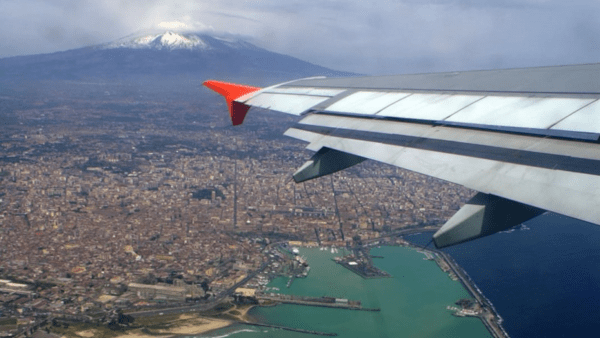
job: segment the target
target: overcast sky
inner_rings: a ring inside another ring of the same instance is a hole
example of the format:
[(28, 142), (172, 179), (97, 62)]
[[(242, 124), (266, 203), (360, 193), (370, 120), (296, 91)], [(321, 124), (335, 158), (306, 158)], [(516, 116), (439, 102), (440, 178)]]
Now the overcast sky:
[(335, 69), (371, 74), (386, 74), (495, 68), (600, 62), (600, 1), (490, 0), (416, 0), (394, 1), (344, 0), (263, 0), (246, 1), (224, 0), (154, 0), (132, 1), (110, 0), (0, 0), (0, 57), (53, 52), (108, 42), (144, 29), (158, 28), (161, 22), (180, 22), (192, 29), (236, 34), (261, 47)]

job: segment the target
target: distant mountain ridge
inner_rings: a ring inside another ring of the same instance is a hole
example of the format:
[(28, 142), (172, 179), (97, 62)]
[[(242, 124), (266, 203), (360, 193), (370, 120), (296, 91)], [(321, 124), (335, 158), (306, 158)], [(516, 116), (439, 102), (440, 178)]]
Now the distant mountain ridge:
[(137, 49), (141, 48), (152, 49), (163, 49), (163, 48), (172, 50), (175, 49), (198, 49), (203, 50), (209, 47), (198, 35), (192, 34), (182, 34), (169, 31), (167, 31), (161, 34), (153, 34), (132, 38), (124, 38), (103, 46), (107, 49), (118, 48), (130, 48)]
[(173, 31), (166, 31), (161, 33), (132, 36), (104, 44), (48, 54), (21, 56), (0, 59), (0, 81), (21, 80), (25, 81), (38, 80), (88, 80), (92, 79), (108, 81), (149, 81), (162, 79), (195, 78), (201, 80), (214, 77), (226, 80), (250, 80), (257, 85), (265, 85), (292, 79), (310, 76), (347, 76), (353, 73), (337, 71), (316, 65), (285, 55), (271, 52), (239, 39), (227, 39), (202, 33), (180, 33)]
[(196, 33), (180, 33), (173, 31), (166, 31), (159, 33), (151, 33), (141, 34), (125, 37), (110, 43), (98, 45), (99, 48), (110, 49), (119, 48), (142, 49), (156, 49), (160, 50), (164, 49), (173, 50), (177, 49), (200, 50), (204, 51), (223, 47), (218, 45), (212, 45), (207, 37), (218, 40), (230, 47), (236, 49), (260, 49), (249, 43), (239, 39), (232, 39), (204, 34)]

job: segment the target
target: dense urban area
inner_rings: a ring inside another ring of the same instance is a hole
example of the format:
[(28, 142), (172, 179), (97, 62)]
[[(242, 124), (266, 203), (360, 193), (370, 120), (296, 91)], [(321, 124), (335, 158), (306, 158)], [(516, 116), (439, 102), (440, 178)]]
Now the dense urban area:
[(299, 269), (290, 256), (277, 249), (281, 243), (300, 242), (339, 247), (352, 246), (359, 240), (373, 240), (397, 230), (443, 224), (472, 194), (470, 190), (391, 166), (368, 161), (348, 170), (296, 185), (290, 175), (311, 156), (303, 143), (281, 135), (297, 118), (257, 109), (250, 112), (244, 126), (230, 127), (225, 104), (220, 98), (199, 87), (196, 94), (141, 94), (132, 87), (65, 83), (45, 86), (43, 91), (25, 86), (0, 94), (0, 325), (6, 334), (18, 334), (23, 326), (30, 332), (52, 319), (100, 320), (108, 323), (121, 313), (115, 310), (156, 311), (175, 304), (208, 309), (229, 296), (239, 285), (257, 289), (272, 277)]

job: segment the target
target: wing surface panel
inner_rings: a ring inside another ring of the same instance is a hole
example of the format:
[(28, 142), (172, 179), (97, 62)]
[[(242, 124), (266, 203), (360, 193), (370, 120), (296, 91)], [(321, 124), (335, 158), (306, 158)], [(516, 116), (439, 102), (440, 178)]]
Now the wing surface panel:
[(485, 97), (478, 95), (465, 95), (457, 94), (453, 95), (432, 93), (433, 94), (415, 93), (393, 104), (379, 112), (377, 115), (381, 116), (411, 119), (432, 120), (432, 121), (443, 120), (462, 109)]
[(247, 105), (284, 112), (289, 114), (298, 115), (316, 105), (329, 99), (329, 97), (323, 96), (302, 95), (286, 94), (275, 94), (266, 92), (255, 96), (243, 103)]
[[(374, 91), (350, 89), (350, 90), (313, 87), (299, 87), (293, 82), (294, 87), (276, 86), (241, 98), (236, 101), (246, 105), (270, 109), (291, 114), (298, 115), (315, 110), (360, 115), (374, 115), (384, 117), (433, 121), (475, 125), (484, 129), (489, 125), (491, 130), (500, 127), (509, 127), (600, 134), (600, 93), (581, 95), (575, 92), (569, 94), (538, 93), (534, 95), (523, 92), (507, 93), (492, 93), (480, 91), (472, 91), (468, 94), (457, 92), (441, 92), (417, 90), (413, 91), (399, 91), (395, 89)], [(327, 79), (299, 81), (320, 81), (326, 83)]]
[(550, 93), (556, 95), (578, 96), (587, 94), (596, 95), (600, 94), (600, 64), (591, 64), (513, 69), (455, 72), (422, 74), (336, 78), (308, 79), (295, 81), (288, 84), (298, 87), (342, 88), (367, 90), (428, 91), (479, 92), (491, 94), (496, 93), (514, 94), (522, 96), (533, 94), (545, 94)]
[(595, 101), (591, 99), (561, 98), (517, 97), (488, 96), (472, 104), (465, 107), (445, 120), (453, 122), (486, 125), (495, 125), (513, 127), (545, 129), (549, 128), (576, 111)]
[(565, 130), (579, 132), (585, 132), (598, 133), (600, 130), (600, 102), (597, 100), (592, 103), (584, 107), (555, 124), (551, 129), (556, 130)]
[(366, 115), (373, 115), (394, 103), (397, 102), (410, 95), (410, 93), (394, 92), (359, 91), (348, 96), (330, 105), (326, 109), (327, 111), (351, 113)]
[(317, 96), (325, 96), (330, 97), (335, 96), (345, 91), (345, 89), (326, 89), (318, 88), (296, 87), (278, 87), (272, 88), (264, 91), (265, 93), (288, 94), (306, 95)]

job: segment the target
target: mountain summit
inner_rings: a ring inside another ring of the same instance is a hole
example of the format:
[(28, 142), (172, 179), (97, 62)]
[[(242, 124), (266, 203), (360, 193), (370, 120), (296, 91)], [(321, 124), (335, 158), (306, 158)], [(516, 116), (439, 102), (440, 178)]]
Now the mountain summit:
[(200, 35), (192, 33), (179, 33), (171, 31), (167, 31), (159, 34), (149, 34), (140, 36), (123, 38), (114, 42), (103, 45), (105, 49), (120, 48), (143, 49), (156, 49), (160, 50), (164, 49), (173, 50), (177, 49), (200, 50), (206, 50), (211, 48), (209, 44), (203, 40)]
[(207, 44), (197, 35), (193, 34), (188, 34), (186, 35), (169, 31), (159, 34), (155, 34), (137, 37), (135, 38), (125, 38), (106, 45), (106, 48), (146, 48), (163, 49), (163, 48), (172, 50), (175, 49), (203, 49), (207, 48)]
[(325, 68), (288, 56), (268, 51), (240, 39), (228, 39), (202, 33), (181, 33), (172, 31), (131, 36), (109, 43), (49, 54), (22, 56), (0, 59), (0, 80), (81, 80), (100, 79), (104, 81), (127, 81), (140, 82), (169, 80), (176, 81), (181, 78), (202, 80), (208, 78), (219, 78), (231, 81), (244, 81), (259, 85), (264, 85), (302, 77), (322, 75), (329, 76), (341, 76), (350, 74)]

